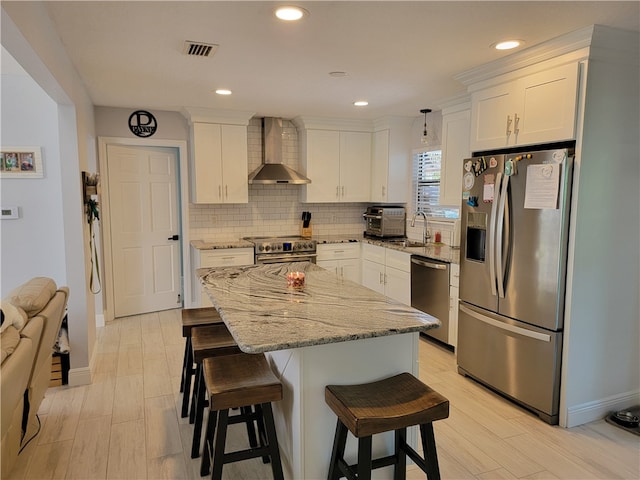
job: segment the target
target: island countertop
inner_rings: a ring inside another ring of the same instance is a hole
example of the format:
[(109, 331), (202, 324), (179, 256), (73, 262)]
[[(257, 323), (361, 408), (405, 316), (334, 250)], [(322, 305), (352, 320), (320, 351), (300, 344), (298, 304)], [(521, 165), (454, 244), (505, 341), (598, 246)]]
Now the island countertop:
[[(441, 325), (436, 318), (393, 300), (358, 284), (339, 278), (335, 274), (308, 262), (251, 265), (241, 267), (201, 268), (197, 272), (210, 298), (242, 351), (249, 353), (258, 353), (407, 333), (424, 331)], [(306, 274), (304, 289), (297, 290), (287, 287), (286, 274), (291, 271), (300, 271)]]

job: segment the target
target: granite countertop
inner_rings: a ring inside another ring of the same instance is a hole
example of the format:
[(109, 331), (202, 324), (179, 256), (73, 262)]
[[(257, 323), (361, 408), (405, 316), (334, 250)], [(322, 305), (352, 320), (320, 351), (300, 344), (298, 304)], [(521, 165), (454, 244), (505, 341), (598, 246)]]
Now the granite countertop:
[(362, 238), (363, 242), (381, 246), (388, 248), (405, 252), (410, 254), (454, 264), (459, 264), (460, 260), (460, 248), (455, 248), (445, 244), (427, 243), (426, 246), (416, 247), (406, 247), (386, 241), (368, 238)]
[[(258, 353), (413, 332), (425, 331), (441, 324), (436, 318), (393, 300), (358, 284), (339, 278), (335, 274), (308, 262), (285, 263), (211, 269), (207, 268), (198, 269), (198, 274), (213, 304), (217, 309), (242, 351), (249, 353)], [(304, 289), (298, 290), (287, 287), (286, 274), (290, 271), (304, 271), (306, 276)]]
[[(460, 254), (460, 249), (443, 244), (428, 243), (425, 247), (406, 247), (383, 240), (366, 237), (357, 235), (334, 235), (316, 236), (312, 237), (319, 245), (326, 244), (349, 243), (363, 242), (405, 252), (411, 254), (442, 261), (449, 263), (459, 264)], [(253, 248), (253, 243), (240, 239), (241, 240), (218, 241), (214, 241), (193, 240), (190, 242), (193, 247), (200, 250), (239, 248)]]
[(408, 253), (412, 255), (416, 255), (449, 263), (459, 264), (460, 258), (460, 249), (444, 244), (427, 243), (425, 247), (406, 247), (383, 240), (362, 236), (364, 235), (332, 235), (328, 236), (312, 237), (320, 244), (350, 243), (355, 242), (360, 242), (367, 243)]
[(189, 243), (195, 248), (201, 250), (221, 249), (240, 248), (253, 248), (254, 244), (248, 241), (240, 239), (242, 240), (219, 241), (211, 242), (213, 241), (193, 240)]

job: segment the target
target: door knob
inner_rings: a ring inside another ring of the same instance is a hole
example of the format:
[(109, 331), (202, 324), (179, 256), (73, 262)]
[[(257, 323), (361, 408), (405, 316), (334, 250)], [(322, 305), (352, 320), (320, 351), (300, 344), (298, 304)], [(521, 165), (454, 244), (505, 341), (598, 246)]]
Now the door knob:
[(168, 240), (179, 240), (179, 235), (175, 234), (177, 235), (173, 235), (173, 236), (168, 238)]

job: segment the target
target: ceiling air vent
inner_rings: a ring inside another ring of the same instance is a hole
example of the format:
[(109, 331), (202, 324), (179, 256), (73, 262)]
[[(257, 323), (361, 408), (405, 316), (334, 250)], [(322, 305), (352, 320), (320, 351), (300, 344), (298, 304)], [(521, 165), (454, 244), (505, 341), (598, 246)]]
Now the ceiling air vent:
[(213, 56), (218, 49), (219, 45), (215, 44), (210, 44), (199, 42), (185, 41), (183, 51), (183, 53), (190, 56), (209, 57)]

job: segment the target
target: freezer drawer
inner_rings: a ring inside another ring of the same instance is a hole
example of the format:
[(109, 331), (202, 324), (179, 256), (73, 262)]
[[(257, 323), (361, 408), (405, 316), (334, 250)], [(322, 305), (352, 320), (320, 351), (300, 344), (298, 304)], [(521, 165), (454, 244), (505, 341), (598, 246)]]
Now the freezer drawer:
[(459, 309), (459, 327), (457, 360), (460, 374), (468, 375), (533, 410), (544, 420), (552, 424), (558, 424), (560, 374), (562, 333), (537, 328), (491, 313), (461, 302)]

